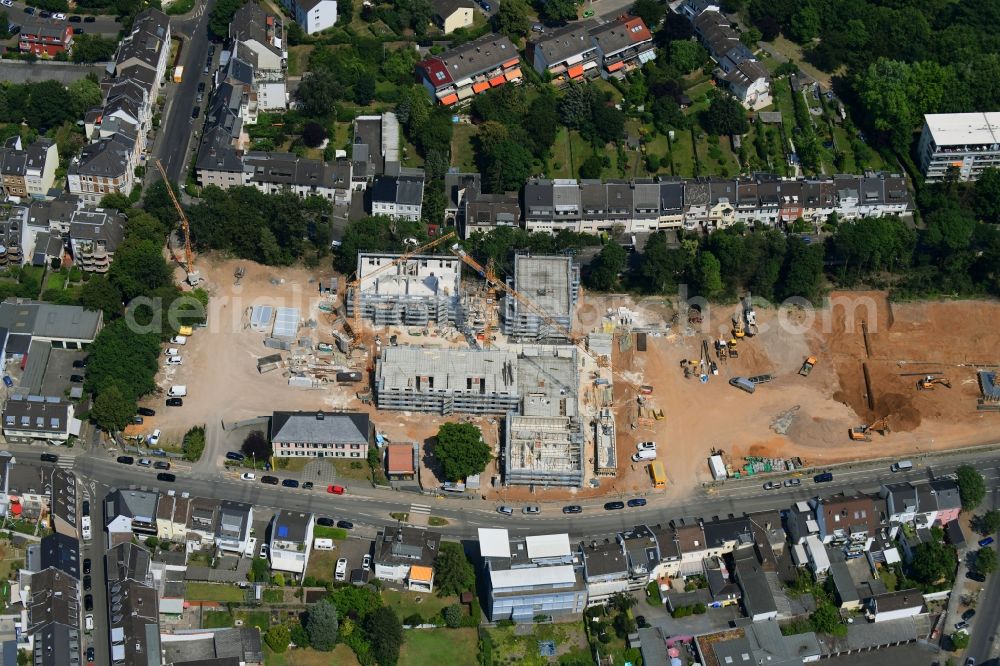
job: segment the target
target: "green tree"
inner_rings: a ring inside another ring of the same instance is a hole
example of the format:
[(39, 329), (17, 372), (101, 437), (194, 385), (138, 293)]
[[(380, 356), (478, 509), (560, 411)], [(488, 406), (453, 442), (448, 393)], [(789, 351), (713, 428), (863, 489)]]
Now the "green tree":
[(618, 109), (602, 101), (595, 101), (592, 111), (594, 134), (592, 143), (596, 142), (601, 146), (610, 142), (616, 142), (623, 137), (625, 125), (625, 114)]
[(638, 271), (640, 286), (646, 291), (653, 293), (662, 293), (675, 287), (683, 277), (688, 267), (688, 255), (681, 250), (671, 249), (667, 247), (666, 235), (662, 232), (655, 232), (648, 238), (641, 257)]
[(449, 481), (460, 481), (468, 476), (481, 473), (492, 458), (490, 446), (483, 441), (481, 432), (475, 425), (468, 423), (444, 423), (437, 433), (433, 450), (434, 456), (440, 464), (444, 478)]
[(599, 291), (610, 291), (616, 289), (619, 285), (619, 275), (625, 268), (628, 256), (626, 250), (617, 242), (612, 240), (605, 244), (601, 251), (589, 264), (585, 277), (588, 286)]
[(308, 631), (303, 627), (301, 623), (296, 623), (291, 626), (290, 631), (290, 635), (291, 643), (300, 648), (306, 648), (310, 647), (310, 640)]
[(528, 8), (523, 0), (509, 0), (505, 2), (501, 2), (493, 19), (494, 30), (512, 39), (516, 39), (527, 35), (529, 27), (527, 18)]
[(579, 177), (582, 179), (600, 179), (603, 168), (603, 157), (591, 154), (581, 165), (579, 171)]
[(654, 0), (636, 0), (631, 9), (632, 14), (641, 18), (646, 25), (652, 30), (656, 29), (666, 14), (666, 8), (665, 4)]
[(229, 27), (235, 13), (243, 4), (243, 0), (219, 0), (214, 6), (209, 15), (209, 22), (208, 27), (211, 34), (220, 39), (224, 39), (228, 37), (229, 33)]
[(821, 18), (816, 8), (811, 4), (806, 3), (801, 5), (796, 13), (792, 16), (791, 25), (791, 36), (798, 42), (803, 44), (811, 41), (819, 36), (821, 28)]
[(1000, 531), (1000, 510), (991, 509), (978, 518), (976, 525), (978, 531), (984, 536), (994, 534)]
[(796, 296), (812, 300), (818, 296), (818, 291), (823, 272), (823, 266), (824, 256), (823, 247), (819, 245), (810, 245), (798, 238), (792, 238), (788, 240), (782, 283), (782, 296), (786, 298)]
[(841, 622), (840, 614), (835, 607), (829, 602), (823, 602), (818, 604), (816, 610), (811, 614), (810, 619), (814, 629), (818, 633), (824, 633), (836, 636), (846, 636), (847, 632), (847, 626)]
[(86, 77), (72, 82), (69, 86), (69, 94), (72, 100), (74, 114), (80, 116), (90, 109), (100, 105), (102, 98), (100, 86), (94, 81)]
[(195, 462), (199, 460), (204, 450), (206, 442), (204, 426), (196, 426), (189, 429), (184, 436), (182, 443), (182, 448), (185, 460)]
[(974, 201), (976, 213), (983, 221), (994, 224), (1000, 223), (1000, 169), (991, 166), (982, 172), (975, 184), (975, 196)]
[(674, 41), (670, 43), (669, 52), (670, 63), (676, 67), (679, 71), (685, 74), (693, 71), (703, 66), (708, 60), (708, 52), (700, 43), (692, 39), (693, 40), (684, 40)]
[(975, 219), (970, 212), (955, 206), (949, 206), (942, 209), (932, 211), (926, 218), (926, 231), (923, 239), (925, 243), (945, 255), (968, 248), (976, 223)]
[(103, 275), (95, 275), (82, 285), (80, 296), (80, 302), (86, 309), (103, 311), (106, 323), (121, 315), (123, 306), (122, 292)]
[(107, 389), (100, 392), (95, 399), (91, 413), (91, 417), (100, 428), (108, 432), (120, 432), (130, 423), (137, 407), (135, 401), (127, 399), (117, 385), (112, 384)]
[(463, 625), (464, 613), (463, 607), (459, 604), (455, 603), (445, 607), (442, 611), (442, 616), (447, 627), (452, 628), (457, 628)]
[(486, 160), (486, 167), (484, 171), (484, 179), (492, 192), (519, 191), (531, 173), (533, 166), (533, 161), (531, 153), (522, 143), (511, 140), (504, 140), (497, 144), (490, 152)]
[(530, 128), (529, 138), (534, 156), (541, 159), (547, 156), (555, 141), (557, 131), (559, 127), (558, 102), (550, 87), (545, 87), (542, 91), (530, 104), (524, 117), (523, 127)]
[(721, 269), (719, 261), (711, 251), (701, 251), (698, 256), (696, 266), (696, 284), (699, 294), (708, 300), (716, 297), (722, 293), (723, 289), (723, 283), (721, 277)]
[(308, 632), (310, 645), (315, 649), (322, 651), (331, 651), (337, 643), (339, 628), (337, 608), (331, 601), (324, 599), (308, 607), (306, 628)]
[(363, 587), (347, 586), (336, 590), (330, 596), (341, 617), (340, 633), (343, 638), (348, 629), (342, 618), (351, 618), (358, 621), (363, 621), (382, 605), (382, 600), (378, 592), (370, 586)]
[(400, 649), (404, 640), (401, 622), (392, 607), (381, 606), (368, 616), (364, 623), (365, 632), (370, 639), (372, 655), (380, 666), (395, 666), (398, 661)]
[(961, 651), (968, 648), (970, 641), (970, 637), (967, 632), (957, 631), (950, 635), (951, 648), (957, 651)]
[(615, 592), (610, 598), (608, 603), (610, 607), (620, 613), (625, 614), (637, 605), (638, 601), (635, 596), (629, 593), (619, 592)]
[(159, 368), (160, 336), (154, 333), (134, 333), (124, 319), (118, 319), (105, 326), (91, 345), (85, 384), (88, 391), (98, 395), (116, 385), (125, 400), (132, 403), (139, 397), (155, 390), (154, 377)]
[(305, 76), (296, 90), (296, 94), (302, 105), (303, 110), (308, 116), (320, 118), (325, 117), (334, 112), (336, 103), (344, 97), (344, 89), (334, 73), (325, 69), (314, 69)]
[(96, 34), (75, 34), (73, 38), (73, 45), (71, 58), (74, 63), (88, 63), (101, 62), (113, 60), (117, 43), (115, 39)]
[(271, 578), (267, 560), (264, 558), (254, 557), (251, 563), (251, 567), (248, 573), (248, 578), (250, 582), (265, 583), (269, 583)]
[(162, 246), (152, 241), (126, 239), (115, 252), (115, 259), (108, 273), (109, 280), (120, 290), (126, 300), (131, 300), (137, 296), (150, 295), (161, 287), (172, 284), (172, 271), (163, 256)]
[(265, 634), (265, 641), (272, 650), (277, 653), (284, 653), (288, 648), (291, 638), (291, 634), (289, 628), (283, 624), (269, 627)]
[(959, 489), (962, 508), (967, 511), (974, 510), (982, 501), (985, 495), (985, 482), (982, 476), (976, 468), (970, 465), (962, 465), (957, 468), (956, 472)]
[(551, 23), (558, 23), (577, 19), (577, 8), (576, 3), (571, 0), (540, 0), (539, 15), (544, 21)]
[(32, 127), (42, 132), (58, 126), (73, 116), (74, 112), (73, 100), (67, 88), (57, 81), (53, 80), (46, 80), (32, 85), (26, 114), (31, 123)]
[(434, 564), (435, 574), (435, 584), (438, 589), (439, 596), (458, 595), (475, 587), (475, 572), (461, 545), (453, 542), (441, 542), (439, 552)]
[(913, 579), (924, 585), (933, 585), (947, 577), (954, 566), (956, 561), (955, 551), (937, 540), (921, 543), (915, 547), (912, 561), (910, 567), (910, 574)]
[(978, 550), (975, 556), (975, 570), (984, 576), (988, 576), (997, 570), (998, 564), (998, 559), (997, 552), (991, 547), (985, 547)]
[(711, 134), (718, 135), (741, 135), (749, 131), (749, 123), (746, 117), (746, 111), (735, 98), (718, 90), (713, 90), (710, 96), (709, 108), (701, 115), (701, 123), (705, 130)]

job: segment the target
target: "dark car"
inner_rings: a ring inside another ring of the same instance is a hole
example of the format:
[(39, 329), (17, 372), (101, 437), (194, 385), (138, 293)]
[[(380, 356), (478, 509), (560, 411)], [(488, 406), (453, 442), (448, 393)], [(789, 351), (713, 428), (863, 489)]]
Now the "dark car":
[(73, 33), (76, 34), (83, 34), (86, 32), (84, 28), (80, 27), (78, 28), (73, 28)]
[(70, 376), (70, 381), (73, 383), (83, 383), (84, 381), (84, 376), (75, 374)]
[(986, 577), (982, 573), (973, 570), (969, 570), (966, 574), (966, 578), (979, 582), (986, 582)]
[(171, 466), (169, 462), (163, 461), (158, 461), (153, 464), (155, 469), (165, 470), (169, 470)]
[(825, 472), (814, 476), (814, 483), (820, 483), (829, 482), (833, 480), (833, 474), (829, 472)]
[(90, 504), (89, 500), (84, 500), (82, 503), (82, 516), (90, 516)]
[(72, 366), (74, 368), (84, 368), (88, 365), (87, 364), (85, 359), (78, 359), (73, 361)]
[(200, 113), (200, 106), (195, 106), (192, 110), (191, 114), (191, 118), (195, 119), (199, 117)]
[(299, 488), (299, 481), (292, 479), (284, 479), (281, 483), (282, 487), (295, 488)]
[(157, 480), (167, 482), (173, 482), (176, 480), (176, 476), (174, 474), (165, 472), (160, 472), (162, 473), (157, 474)]
[(569, 505), (563, 507), (562, 512), (565, 514), (575, 514), (582, 513), (583, 509), (580, 505)]
[(43, 10), (38, 13), (40, 18), (51, 18), (51, 12)]
[(241, 461), (245, 460), (245, 456), (241, 453), (237, 452), (226, 452), (225, 456), (228, 460)]
[(35, 12), (35, 9), (32, 7), (25, 7), (23, 11), (28, 14), (32, 16)]
[(636, 615), (635, 618), (636, 623), (639, 628), (645, 628), (650, 626), (644, 615)]
[(994, 539), (991, 535), (985, 538), (978, 541), (978, 547), (983, 548), (988, 547), (994, 543)]
[(133, 424), (140, 425), (144, 424), (144, 417), (137, 415), (133, 417)]
[(134, 458), (130, 456), (123, 456), (117, 456), (117, 462), (123, 464), (128, 465), (132, 465), (134, 462)]
[(96, 21), (96, 18), (93, 16), (85, 16), (83, 20), (84, 23), (92, 23)]
[(331, 527), (335, 525), (335, 521), (331, 518), (327, 517), (321, 517), (317, 519), (317, 524), (322, 526)]
[(95, 659), (95, 649), (93, 646), (89, 646), (86, 651), (86, 658), (88, 662), (93, 663)]
[(620, 501), (609, 502), (604, 504), (604, 509), (609, 511), (612, 510), (619, 510), (624, 508), (625, 504)]
[(172, 398), (167, 398), (165, 402), (166, 406), (177, 407), (183, 406), (183, 399), (178, 397), (170, 397)]
[(90, 558), (85, 558), (83, 562), (83, 574), (90, 574), (92, 569), (92, 562)]
[(307, 481), (302, 484), (301, 488), (305, 490), (309, 490), (313, 489), (314, 485), (312, 481)]
[(91, 594), (87, 594), (84, 598), (84, 602), (85, 610), (88, 612), (92, 611), (94, 606), (93, 600), (93, 596)]
[(203, 93), (205, 90), (205, 84), (203, 81), (198, 83), (197, 90), (198, 93)]
[(84, 591), (90, 591), (92, 588), (92, 579), (90, 575), (85, 575), (83, 578)]
[(969, 609), (962, 614), (962, 620), (966, 621), (970, 620), (974, 617), (976, 613), (976, 609)]
[(279, 485), (279, 480), (277, 477), (265, 475), (266, 476), (262, 476), (261, 481), (262, 483), (272, 485)]
[(637, 498), (628, 500), (627, 505), (630, 507), (638, 507), (645, 506), (647, 503), (646, 499), (640, 498)]
[(352, 522), (345, 520), (338, 520), (336, 524), (337, 527), (347, 530), (350, 530), (354, 528), (354, 524)]
[(149, 416), (151, 417), (156, 415), (156, 411), (150, 408), (141, 407), (137, 409), (137, 413), (143, 416)]
[(82, 17), (76, 15), (68, 17), (68, 21), (72, 23), (78, 23), (82, 22)]
[(40, 455), (40, 460), (44, 462), (50, 462), (54, 463), (58, 462), (59, 457), (55, 454), (49, 453), (44, 453)]

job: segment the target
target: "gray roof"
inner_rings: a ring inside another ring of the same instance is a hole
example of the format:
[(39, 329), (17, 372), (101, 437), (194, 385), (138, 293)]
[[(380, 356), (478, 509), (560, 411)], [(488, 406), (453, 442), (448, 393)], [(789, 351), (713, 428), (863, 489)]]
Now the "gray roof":
[(606, 576), (614, 574), (627, 574), (628, 566), (623, 545), (617, 540), (594, 544), (580, 543), (579, 547), (583, 557), (586, 577)]
[(255, 40), (276, 54), (280, 55), (281, 51), (272, 44), (273, 40), (269, 34), (268, 19), (272, 22), (271, 31), (275, 30), (273, 24), (278, 19), (264, 10), (257, 1), (246, 3), (236, 11), (230, 24), (229, 29), (230, 38), (240, 41)]
[(271, 533), (272, 541), (277, 540), (293, 542), (305, 542), (309, 525), (313, 518), (311, 513), (292, 511), (282, 509), (275, 514)]
[(452, 80), (456, 82), (496, 68), (511, 59), (519, 58), (518, 52), (516, 48), (507, 37), (494, 33), (488, 33), (484, 36), (454, 48), (436, 57), (446, 68)]
[(62, 40), (65, 36), (67, 32), (67, 24), (63, 21), (32, 15), (27, 15), (17, 20), (21, 27), (21, 35), (25, 36), (32, 35)]
[(242, 173), (243, 169), (242, 160), (231, 142), (232, 138), (224, 127), (214, 126), (206, 131), (199, 148), (196, 168), (200, 170), (215, 171), (221, 171), (231, 173)]
[(102, 318), (100, 311), (87, 310), (80, 306), (58, 305), (22, 299), (9, 298), (0, 303), (0, 326), (7, 328), (11, 334), (30, 334), (35, 337), (58, 339), (93, 341), (100, 329)]
[[(942, 510), (960, 508), (961, 504), (959, 493), (958, 484), (950, 479), (937, 479), (930, 482), (930, 486), (936, 500), (936, 510)], [(927, 507), (927, 510), (931, 510), (931, 507)], [(925, 509), (921, 506), (921, 511)]]
[(64, 434), (69, 431), (69, 424), (71, 404), (57, 399), (50, 400), (34, 396), (28, 396), (12, 395), (8, 400), (3, 411), (3, 424), (4, 430), (10, 430), (28, 431), (43, 437), (47, 435)]
[(72, 471), (56, 467), (52, 472), (51, 483), (50, 503), (53, 516), (63, 520), (68, 524), (75, 527), (77, 523), (77, 491), (76, 478)]
[(434, 11), (435, 15), (439, 17), (443, 20), (449, 17), (461, 8), (469, 8), (474, 9), (475, 3), (471, 0), (431, 0), (431, 5)]
[(848, 603), (861, 601), (856, 586), (846, 562), (840, 561), (833, 561), (830, 566), (830, 574), (833, 579), (836, 593), (842, 603)]
[(351, 412), (283, 412), (273, 412), (270, 431), (272, 442), (280, 443), (327, 444), (368, 444), (372, 427), (368, 414)]
[(541, 38), (534, 43), (533, 52), (542, 55), (549, 66), (554, 65), (577, 55), (596, 48), (590, 30), (599, 24), (593, 19), (582, 21), (576, 21)]
[(252, 505), (228, 500), (223, 500), (220, 504), (217, 532), (217, 536), (241, 540), (245, 536), (249, 529), (250, 518), (252, 514)]
[(129, 158), (134, 142), (122, 135), (117, 133), (111, 136), (103, 138), (84, 147), (78, 159), (70, 164), (69, 173), (74, 174), (110, 178), (123, 177), (128, 168)]
[(450, 172), (445, 174), (444, 179), (445, 195), (447, 200), (446, 209), (457, 209), (460, 197), (469, 197), (475, 192), (477, 193), (481, 191), (481, 177), (479, 173)]
[(159, 497), (158, 493), (140, 490), (120, 489), (109, 495), (108, 501), (110, 510), (106, 512), (106, 518), (108, 522), (121, 515), (146, 522), (155, 522), (157, 504)]
[(742, 555), (734, 554), (736, 578), (742, 592), (742, 601), (749, 617), (761, 614), (775, 613), (777, 608), (774, 597), (763, 570), (757, 560), (752, 548), (747, 547)]
[(399, 564), (418, 565), (433, 567), (439, 548), (440, 534), (431, 531), (405, 526), (390, 526), (384, 528), (376, 538), (374, 550), (374, 559), (376, 563), (391, 565)]
[(88, 210), (75, 211), (70, 226), (70, 237), (74, 240), (83, 240), (103, 243), (108, 252), (113, 253), (124, 238), (125, 218), (112, 210)]
[(56, 568), (76, 579), (80, 579), (80, 544), (77, 539), (63, 534), (55, 533), (42, 538), (39, 544), (40, 560), (40, 569)]

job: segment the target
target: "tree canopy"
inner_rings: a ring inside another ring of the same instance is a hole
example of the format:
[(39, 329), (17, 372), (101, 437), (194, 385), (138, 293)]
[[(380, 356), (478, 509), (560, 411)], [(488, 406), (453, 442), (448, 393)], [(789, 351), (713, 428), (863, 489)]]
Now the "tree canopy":
[(468, 423), (444, 423), (437, 433), (433, 450), (434, 457), (440, 464), (444, 478), (449, 481), (460, 481), (468, 476), (481, 473), (492, 458), (491, 448), (482, 440), (482, 434), (475, 425)]
[(310, 645), (315, 649), (321, 651), (331, 651), (337, 643), (339, 628), (337, 608), (330, 600), (324, 599), (308, 607), (306, 628), (308, 633)]
[(256, 430), (249, 433), (242, 444), (241, 449), (244, 454), (257, 460), (266, 460), (270, 458), (272, 454), (272, 446), (266, 435), (263, 431)]
[(371, 643), (372, 654), (380, 666), (394, 666), (398, 663), (399, 654), (403, 641), (403, 632), (402, 625), (393, 608), (385, 606), (381, 606), (368, 616), (364, 623), (365, 629)]
[(435, 575), (435, 582), (439, 596), (458, 595), (475, 587), (475, 572), (461, 545), (453, 542), (441, 542), (439, 554), (434, 563)]
[(985, 495), (986, 490), (984, 478), (976, 468), (970, 465), (961, 465), (956, 471), (962, 508), (967, 511), (975, 509), (982, 501)]

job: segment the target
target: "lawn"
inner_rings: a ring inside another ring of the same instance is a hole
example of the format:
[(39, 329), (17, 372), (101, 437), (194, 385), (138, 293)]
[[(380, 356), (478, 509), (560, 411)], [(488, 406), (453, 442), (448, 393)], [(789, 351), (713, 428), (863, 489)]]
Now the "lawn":
[(573, 167), (567, 128), (560, 126), (552, 150), (552, 157), (549, 165), (548, 174), (553, 178), (570, 178), (575, 177)]
[[(531, 666), (548, 664), (549, 660), (538, 655), (538, 641), (546, 640), (555, 642), (557, 656), (587, 648), (587, 640), (582, 621), (567, 623), (533, 625), (531, 633), (522, 635), (525, 629), (524, 624), (514, 628), (493, 628), (489, 630), (495, 644), (494, 655), (496, 664), (514, 664)], [(496, 655), (501, 655), (507, 661), (496, 661)], [(616, 659), (615, 664), (624, 663)]]
[(419, 593), (399, 590), (385, 589), (382, 594), (385, 604), (393, 608), (401, 620), (415, 613), (419, 613), (424, 619), (431, 619), (444, 608), (459, 601), (455, 596), (439, 597), (433, 594)]
[(263, 632), (266, 631), (270, 624), (270, 614), (266, 611), (252, 611), (248, 612), (237, 612), (237, 618), (242, 620), (246, 626), (254, 626), (258, 628)]
[(295, 648), (284, 654), (283, 666), (328, 666), (332, 664), (339, 666), (358, 666), (359, 662), (353, 652), (348, 646), (341, 643), (331, 652), (323, 652), (307, 648), (303, 649)]
[(671, 141), (670, 156), (674, 164), (675, 176), (690, 178), (694, 176), (694, 160), (692, 144), (692, 137), (690, 132), (686, 130), (674, 132), (674, 137)]
[(12, 545), (9, 541), (0, 542), (0, 580), (6, 580), (10, 578), (11, 571), (15, 569), (15, 565), (23, 566), (24, 562), (25, 552), (21, 549)]
[(171, 16), (174, 16), (188, 13), (194, 8), (195, 0), (175, 0), (166, 8), (165, 13)]
[(222, 603), (231, 602), (241, 602), (246, 598), (246, 594), (244, 590), (234, 585), (219, 584), (199, 582), (189, 582), (186, 586), (186, 599), (193, 601), (214, 601)]
[(288, 55), (288, 76), (299, 76), (303, 74), (308, 64), (309, 55), (314, 48), (314, 45), (297, 45), (289, 48)]
[(335, 469), (338, 480), (347, 479), (358, 480), (370, 483), (370, 473), (368, 465), (365, 460), (329, 460)]
[(473, 666), (477, 664), (478, 639), (476, 630), (471, 628), (451, 629), (442, 628), (433, 630), (412, 630), (406, 632), (406, 640), (402, 648), (398, 662), (400, 666), (437, 666), (443, 662), (451, 666)]
[(314, 527), (314, 538), (327, 538), (337, 540), (343, 540), (347, 538), (347, 531), (342, 528), (330, 527), (318, 525)]
[(477, 132), (476, 126), (466, 123), (453, 124), (452, 155), (452, 166), (458, 168), (463, 172), (476, 172), (475, 156), (473, 144), (473, 139)]
[(221, 628), (232, 627), (234, 623), (234, 617), (227, 611), (205, 611), (202, 615), (202, 628), (208, 629), (215, 628)]
[(333, 581), (335, 565), (340, 556), (337, 550), (330, 551), (313, 549), (310, 555), (306, 575), (327, 581)]

